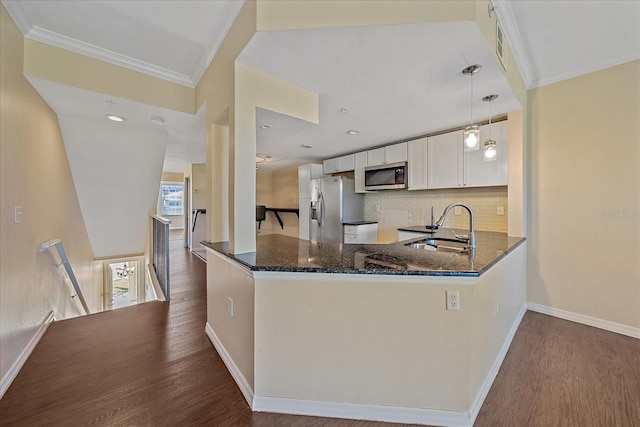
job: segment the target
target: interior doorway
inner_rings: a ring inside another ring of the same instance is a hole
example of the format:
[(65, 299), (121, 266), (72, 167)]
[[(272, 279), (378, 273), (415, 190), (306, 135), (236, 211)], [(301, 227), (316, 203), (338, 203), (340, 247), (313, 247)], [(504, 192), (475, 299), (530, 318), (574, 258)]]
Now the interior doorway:
[(137, 304), (146, 301), (146, 292), (143, 275), (142, 260), (141, 259), (125, 259), (105, 261), (104, 268), (104, 281), (103, 304), (105, 310), (115, 309)]

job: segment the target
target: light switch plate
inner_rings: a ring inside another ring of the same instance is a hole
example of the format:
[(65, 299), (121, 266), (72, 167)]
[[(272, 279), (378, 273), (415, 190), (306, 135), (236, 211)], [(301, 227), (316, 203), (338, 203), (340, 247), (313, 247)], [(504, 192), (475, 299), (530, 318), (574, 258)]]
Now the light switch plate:
[(23, 223), (24, 211), (22, 206), (15, 206), (14, 209), (14, 223)]

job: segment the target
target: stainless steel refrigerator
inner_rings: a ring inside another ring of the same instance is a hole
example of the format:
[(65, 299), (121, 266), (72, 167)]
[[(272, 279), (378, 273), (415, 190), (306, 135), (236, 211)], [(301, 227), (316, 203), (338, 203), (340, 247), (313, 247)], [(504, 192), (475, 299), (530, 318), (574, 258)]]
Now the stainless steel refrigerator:
[(315, 179), (310, 182), (311, 203), (309, 241), (324, 243), (331, 242), (343, 243), (343, 223), (363, 220), (364, 214), (364, 199), (362, 194), (356, 194), (354, 180), (339, 176)]

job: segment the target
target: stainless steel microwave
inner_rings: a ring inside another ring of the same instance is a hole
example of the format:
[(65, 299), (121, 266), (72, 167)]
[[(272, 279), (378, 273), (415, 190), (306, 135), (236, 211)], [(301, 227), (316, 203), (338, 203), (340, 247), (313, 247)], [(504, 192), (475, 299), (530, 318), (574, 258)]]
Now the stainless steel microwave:
[(396, 163), (392, 163), (376, 166), (365, 167), (365, 190), (378, 190), (399, 189), (403, 189), (407, 188), (407, 162), (400, 162)]

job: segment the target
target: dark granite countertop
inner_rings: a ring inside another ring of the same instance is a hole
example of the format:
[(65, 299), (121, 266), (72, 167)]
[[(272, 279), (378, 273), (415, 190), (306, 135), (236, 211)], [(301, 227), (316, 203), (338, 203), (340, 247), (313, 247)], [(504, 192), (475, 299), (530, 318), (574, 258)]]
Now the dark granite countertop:
[[(505, 233), (476, 231), (477, 248), (473, 257), (469, 254), (429, 251), (407, 247), (403, 244), (417, 239), (387, 244), (349, 244), (329, 243), (317, 244), (291, 237), (277, 234), (256, 236), (256, 252), (235, 255), (230, 253), (228, 242), (200, 242), (205, 246), (241, 263), (254, 271), (309, 272), (330, 273), (445, 276), (479, 276), (525, 240), (524, 238), (510, 237)], [(432, 235), (436, 237), (450, 237), (452, 229), (439, 229)], [(456, 230), (457, 233), (465, 233), (465, 230)]]
[(343, 225), (363, 225), (376, 224), (379, 222), (375, 221), (366, 221), (362, 220), (364, 221), (358, 221), (344, 222)]

